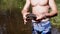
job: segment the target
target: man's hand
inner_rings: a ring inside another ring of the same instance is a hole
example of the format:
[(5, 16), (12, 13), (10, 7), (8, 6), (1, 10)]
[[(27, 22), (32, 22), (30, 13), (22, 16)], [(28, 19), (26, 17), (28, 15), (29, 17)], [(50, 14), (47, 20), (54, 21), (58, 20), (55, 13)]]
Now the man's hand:
[(38, 20), (38, 21), (43, 19), (46, 18), (46, 15), (45, 14), (37, 16), (36, 20)]
[(27, 21), (26, 20), (27, 17), (26, 16), (27, 14), (31, 14), (29, 13), (24, 13), (23, 16), (24, 23), (25, 25)]
[(26, 2), (23, 9), (22, 10), (22, 11), (24, 22), (25, 25), (27, 21), (26, 20), (26, 15), (29, 14), (28, 12), (30, 5), (30, 0), (26, 0)]

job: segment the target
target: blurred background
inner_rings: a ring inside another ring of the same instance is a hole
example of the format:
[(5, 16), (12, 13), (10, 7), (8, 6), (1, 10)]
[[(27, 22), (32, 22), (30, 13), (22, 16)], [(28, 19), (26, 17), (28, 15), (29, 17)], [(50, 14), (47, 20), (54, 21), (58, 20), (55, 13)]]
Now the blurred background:
[[(0, 0), (0, 34), (31, 34), (32, 30), (31, 32), (31, 26), (30, 25), (32, 24), (28, 23), (25, 25), (24, 26), (23, 21), (21, 11), (22, 10), (25, 3), (25, 0)], [(60, 1), (59, 0), (55, 0), (57, 5), (58, 11), (58, 15), (50, 19), (51, 21), (53, 32), (56, 32), (54, 33), (56, 34), (57, 31), (58, 33), (59, 34), (60, 34), (59, 31), (60, 31), (60, 13), (59, 15), (60, 11)], [(30, 10), (31, 12), (31, 7)]]

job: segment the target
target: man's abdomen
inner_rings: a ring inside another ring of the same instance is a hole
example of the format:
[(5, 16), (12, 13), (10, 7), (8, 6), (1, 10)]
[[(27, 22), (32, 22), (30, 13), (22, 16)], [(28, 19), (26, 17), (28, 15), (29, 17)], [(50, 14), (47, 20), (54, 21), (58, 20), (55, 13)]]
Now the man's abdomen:
[[(37, 6), (32, 7), (32, 13), (36, 15), (37, 16), (41, 16), (46, 14), (47, 12), (48, 14), (49, 8), (48, 6), (41, 6), (37, 5)], [(48, 18), (44, 19), (41, 21), (46, 21), (50, 19)]]

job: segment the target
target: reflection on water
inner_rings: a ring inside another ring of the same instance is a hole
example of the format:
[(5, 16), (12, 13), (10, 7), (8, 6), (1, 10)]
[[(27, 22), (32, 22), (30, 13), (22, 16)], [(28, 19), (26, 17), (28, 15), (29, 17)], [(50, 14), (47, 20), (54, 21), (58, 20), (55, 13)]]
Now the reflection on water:
[(3, 24), (2, 27), (0, 24), (0, 34), (5, 34), (3, 33), (7, 34), (6, 25), (7, 24)]
[[(22, 16), (19, 10), (15, 9), (14, 10), (12, 9), (13, 10), (8, 10), (5, 12), (0, 11), (0, 34), (31, 34), (32, 33), (31, 28), (31, 23), (28, 22), (25, 26), (23, 23)], [(52, 34), (60, 34), (57, 30), (58, 29), (53, 28), (52, 30)]]

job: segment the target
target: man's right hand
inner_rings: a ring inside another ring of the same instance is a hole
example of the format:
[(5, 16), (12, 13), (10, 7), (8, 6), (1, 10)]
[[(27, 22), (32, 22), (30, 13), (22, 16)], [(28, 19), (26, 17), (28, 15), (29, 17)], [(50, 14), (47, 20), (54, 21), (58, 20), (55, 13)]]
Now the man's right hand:
[(24, 13), (23, 16), (24, 23), (25, 25), (27, 21), (26, 20), (27, 16), (26, 18), (26, 15), (31, 13), (28, 12), (26, 13)]

